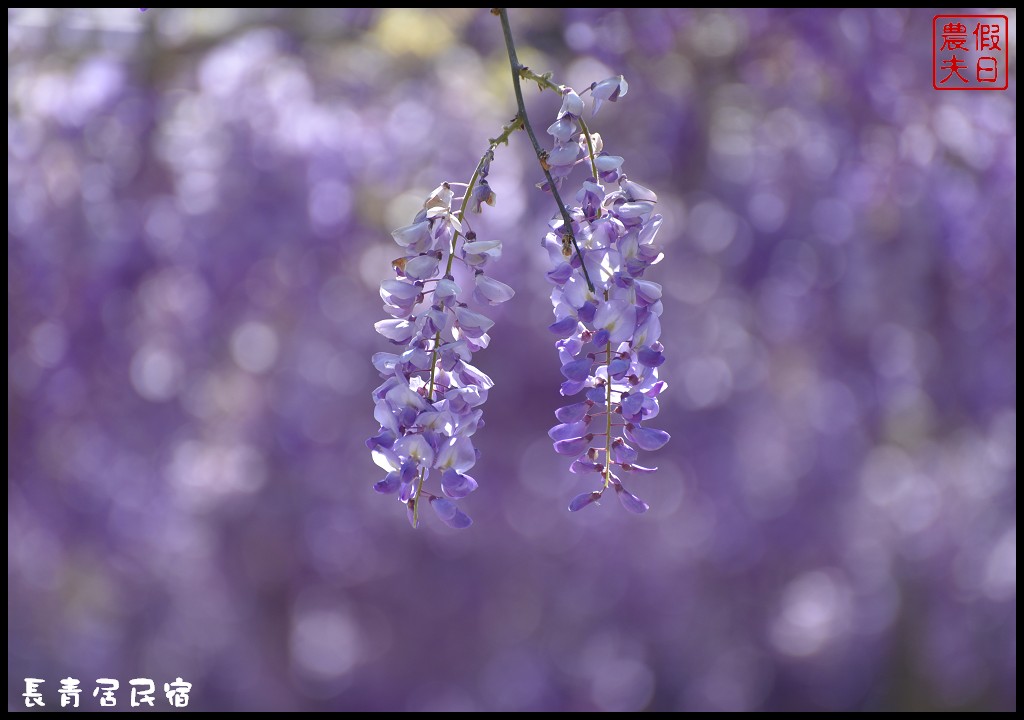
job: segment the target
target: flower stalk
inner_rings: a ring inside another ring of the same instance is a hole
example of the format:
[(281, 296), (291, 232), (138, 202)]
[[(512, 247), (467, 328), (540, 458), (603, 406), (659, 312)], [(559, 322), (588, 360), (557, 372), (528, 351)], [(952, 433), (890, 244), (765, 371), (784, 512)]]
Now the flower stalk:
[[(542, 149), (528, 117), (524, 102), (520, 79), (521, 74), (527, 68), (518, 62), (506, 8), (497, 8), (501, 23), (511, 69), (513, 85), (518, 109), (518, 115), (521, 119), (532, 144), (536, 156), (546, 179), (563, 220), (563, 231), (577, 254), (588, 288), (593, 292), (594, 286), (587, 270), (583, 264), (583, 258), (572, 227), (572, 221), (550, 171), (546, 152)], [(547, 79), (547, 84), (556, 89), (558, 88)], [(542, 79), (541, 76), (531, 76), (531, 79)]]

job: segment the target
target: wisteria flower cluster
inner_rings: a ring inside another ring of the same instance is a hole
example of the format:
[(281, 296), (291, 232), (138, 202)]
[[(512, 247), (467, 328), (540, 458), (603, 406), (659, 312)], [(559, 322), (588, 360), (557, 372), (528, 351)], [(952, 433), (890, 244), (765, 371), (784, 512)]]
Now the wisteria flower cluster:
[[(649, 506), (623, 486), (621, 475), (650, 473), (656, 470), (638, 463), (638, 452), (656, 450), (668, 443), (669, 433), (643, 425), (659, 413), (658, 396), (667, 387), (657, 373), (665, 358), (660, 340), (661, 286), (642, 277), (648, 268), (663, 257), (654, 240), (663, 218), (653, 212), (658, 198), (652, 191), (628, 179), (622, 170), (623, 158), (605, 153), (601, 137), (589, 130), (583, 118), (585, 101), (579, 92), (553, 83), (549, 74), (537, 75), (518, 62), (505, 9), (491, 11), (501, 18), (519, 112), (490, 145), (464, 191), (458, 212), (452, 184), (444, 183), (432, 192), (411, 224), (392, 233), (405, 254), (393, 262), (395, 276), (382, 282), (380, 293), (390, 318), (376, 323), (376, 330), (402, 350), (374, 355), (373, 363), (385, 381), (372, 392), (380, 431), (367, 441), (376, 463), (388, 474), (373, 486), (378, 492), (399, 495), (415, 528), (424, 498), (450, 527), (466, 528), (472, 521), (455, 503), (478, 487), (468, 472), (479, 458), (470, 438), (484, 425), (481, 408), (493, 381), (470, 363), (473, 353), (487, 347), (493, 322), (469, 306), (470, 296), (476, 305), (496, 305), (513, 297), (513, 288), (486, 275), (486, 264), (500, 256), (500, 240), (478, 240), (466, 221), (467, 210), (477, 212), (496, 199), (486, 180), (496, 147), (521, 127), (528, 133), (546, 180), (539, 187), (551, 192), (559, 211), (544, 241), (553, 265), (548, 272), (556, 321), (548, 328), (557, 335), (564, 397), (585, 392), (583, 400), (561, 407), (550, 433), (556, 452), (573, 457), (570, 472), (599, 475), (598, 487), (575, 497), (568, 506), (573, 512), (599, 500), (612, 487), (626, 510), (642, 514)], [(555, 141), (551, 151), (542, 150), (523, 105), (522, 78), (561, 95), (562, 105), (548, 132)], [(615, 102), (629, 91), (625, 79), (619, 75), (588, 87), (595, 115), (604, 102)], [(591, 168), (571, 207), (564, 204), (558, 190), (578, 165)], [(472, 279), (471, 294), (458, 285), (452, 271), (456, 259)]]
[[(393, 262), (394, 276), (381, 283), (380, 294), (390, 318), (375, 323), (376, 330), (400, 350), (375, 354), (372, 362), (385, 381), (373, 391), (374, 415), (381, 428), (367, 443), (375, 462), (388, 474), (373, 486), (378, 492), (398, 495), (414, 528), (418, 523), (420, 504), (426, 500), (443, 521), (454, 528), (467, 528), (472, 520), (455, 504), (478, 487), (469, 472), (479, 457), (471, 436), (484, 425), (481, 408), (493, 383), (489, 377), (469, 362), (474, 352), (487, 347), (493, 321), (468, 306), (470, 298), (476, 306), (500, 304), (514, 296), (512, 288), (484, 273), (489, 262), (501, 256), (501, 241), (479, 240), (468, 227), (466, 209), (479, 212), (482, 204), (494, 204), (494, 195), (486, 181), (494, 146), (482, 160), (462, 200), (459, 212), (452, 212), (457, 199), (450, 183), (444, 183), (432, 192), (411, 225), (395, 230), (392, 237), (405, 253)], [(455, 260), (461, 264), (469, 281), (460, 286), (452, 273)]]
[[(652, 473), (656, 469), (638, 464), (638, 450), (658, 450), (670, 440), (668, 432), (643, 425), (659, 413), (658, 396), (667, 386), (657, 373), (665, 358), (660, 340), (661, 285), (642, 278), (648, 267), (660, 261), (663, 255), (654, 240), (663, 218), (654, 212), (656, 193), (628, 179), (622, 170), (623, 158), (605, 153), (600, 135), (590, 133), (583, 119), (584, 102), (572, 88), (562, 88), (563, 102), (554, 123), (547, 129), (555, 143), (547, 158), (557, 188), (577, 165), (589, 166), (592, 174), (582, 184), (568, 213), (572, 226), (567, 228), (563, 216), (556, 216), (544, 241), (552, 262), (547, 277), (554, 286), (551, 297), (556, 321), (548, 327), (559, 339), (556, 344), (561, 362), (563, 396), (574, 396), (585, 391), (584, 399), (557, 409), (558, 422), (549, 432), (556, 452), (575, 458), (569, 470), (579, 474), (596, 473), (600, 479), (598, 488), (575, 496), (568, 507), (574, 512), (601, 499), (605, 491), (613, 487), (622, 505), (631, 512), (644, 513), (649, 506), (624, 487), (620, 475)], [(626, 93), (628, 87), (621, 76), (590, 86), (594, 113), (605, 100), (614, 101)], [(618, 188), (608, 193), (603, 183), (616, 183)]]

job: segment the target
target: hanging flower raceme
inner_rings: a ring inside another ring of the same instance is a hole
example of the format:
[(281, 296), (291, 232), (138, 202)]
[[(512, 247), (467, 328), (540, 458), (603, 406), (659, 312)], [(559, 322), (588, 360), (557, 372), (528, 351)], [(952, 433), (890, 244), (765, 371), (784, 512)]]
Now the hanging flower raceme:
[[(657, 197), (652, 191), (632, 181), (622, 171), (622, 158), (604, 153), (599, 135), (585, 136), (582, 98), (569, 88), (563, 88), (563, 103), (555, 123), (548, 130), (555, 142), (548, 161), (558, 184), (578, 165), (590, 168), (590, 177), (583, 182), (569, 211), (572, 222), (571, 235), (561, 216), (556, 217), (544, 241), (552, 262), (547, 277), (554, 286), (551, 296), (556, 320), (548, 328), (559, 338), (556, 344), (565, 380), (560, 388), (563, 396), (585, 395), (555, 412), (559, 423), (549, 431), (556, 452), (572, 457), (571, 473), (596, 475), (595, 489), (576, 496), (568, 507), (574, 512), (598, 500), (612, 487), (625, 509), (642, 514), (649, 506), (623, 486), (623, 476), (651, 473), (656, 469), (639, 464), (639, 451), (655, 451), (669, 442), (669, 433), (644, 425), (659, 414), (658, 396), (667, 386), (657, 372), (664, 359), (660, 338), (661, 286), (643, 277), (648, 267), (660, 261), (663, 255), (654, 240), (663, 218), (654, 212)], [(620, 76), (591, 86), (596, 110), (602, 100), (614, 101), (626, 93), (626, 82)], [(604, 182), (616, 183), (618, 188), (607, 192)], [(579, 255), (574, 251), (571, 238), (579, 245)]]
[[(447, 182), (433, 191), (411, 225), (395, 230), (392, 236), (405, 253), (393, 262), (394, 277), (382, 282), (380, 292), (386, 312), (392, 317), (375, 323), (376, 331), (398, 347), (397, 351), (375, 353), (372, 362), (385, 381), (373, 391), (374, 415), (381, 430), (366, 442), (376, 463), (387, 475), (373, 486), (379, 493), (396, 494), (406, 506), (411, 525), (417, 526), (420, 508), (425, 500), (445, 523), (456, 528), (468, 527), (472, 520), (455, 504), (478, 487), (475, 479), (468, 474), (479, 456), (471, 437), (483, 424), (481, 408), (493, 383), (489, 377), (470, 363), (473, 353), (488, 346), (492, 321), (468, 305), (471, 298), (476, 306), (495, 305), (512, 298), (513, 289), (484, 273), (488, 262), (500, 256), (500, 242), (478, 240), (466, 226), (466, 208), (479, 212), (482, 203), (493, 204), (494, 194), (485, 182), (492, 152), (486, 154), (458, 212), (452, 210), (455, 194)], [(468, 267), (473, 287), (457, 284), (452, 273), (454, 260)]]

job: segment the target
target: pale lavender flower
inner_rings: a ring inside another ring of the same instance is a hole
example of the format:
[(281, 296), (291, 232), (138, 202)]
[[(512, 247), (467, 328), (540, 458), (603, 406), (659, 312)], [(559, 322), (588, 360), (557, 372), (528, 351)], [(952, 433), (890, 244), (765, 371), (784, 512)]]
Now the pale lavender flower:
[[(657, 373), (665, 358), (660, 340), (661, 286), (643, 277), (647, 268), (661, 260), (662, 254), (654, 240), (662, 218), (653, 212), (658, 198), (652, 191), (630, 180), (622, 171), (623, 159), (602, 152), (600, 139), (595, 133), (591, 138), (597, 175), (584, 180), (569, 211), (572, 234), (579, 244), (583, 262), (566, 240), (569, 231), (560, 215), (555, 218), (544, 241), (552, 263), (547, 277), (554, 286), (551, 297), (556, 320), (548, 328), (556, 336), (563, 378), (561, 393), (567, 397), (586, 391), (585, 400), (557, 409), (558, 424), (549, 431), (556, 452), (574, 458), (569, 470), (576, 474), (600, 474), (601, 486), (574, 498), (568, 507), (572, 512), (598, 501), (607, 489), (612, 487), (625, 510), (644, 513), (649, 506), (621, 485), (621, 473), (652, 473), (654, 469), (635, 464), (640, 452), (661, 449), (670, 440), (668, 432), (643, 425), (658, 414), (658, 397), (667, 386)], [(556, 121), (548, 130), (555, 144), (547, 159), (557, 183), (563, 181), (576, 164), (592, 165), (579, 117), (583, 111), (582, 99), (567, 87)], [(595, 112), (603, 101), (614, 101), (626, 93), (627, 84), (621, 76), (591, 86)], [(590, 291), (583, 273), (584, 266), (595, 288)], [(604, 182), (614, 182), (618, 189), (606, 190)]]
[(623, 76), (619, 75), (591, 85), (591, 93), (593, 100), (592, 114), (596, 114), (602, 104), (605, 100), (612, 102), (617, 101), (620, 97), (625, 96), (628, 90), (628, 84)]
[[(395, 494), (407, 507), (410, 523), (417, 525), (420, 505), (425, 498), (442, 521), (454, 528), (468, 528), (472, 519), (454, 504), (479, 487), (477, 482), (469, 473), (479, 456), (471, 437), (483, 423), (481, 406), (486, 400), (493, 381), (470, 363), (473, 353), (487, 346), (493, 321), (467, 305), (465, 299), (472, 298), (480, 305), (495, 305), (510, 299), (515, 292), (507, 285), (484, 274), (488, 263), (501, 255), (498, 241), (480, 241), (465, 225), (464, 209), (479, 211), (481, 204), (493, 204), (494, 194), (486, 185), (487, 157), (475, 188), (470, 189), (462, 210), (453, 213), (455, 194), (449, 183), (442, 184), (432, 192), (411, 224), (392, 233), (405, 254), (391, 263), (396, 276), (382, 281), (380, 294), (389, 317), (374, 324), (377, 332), (399, 348), (395, 352), (374, 354), (373, 364), (385, 381), (373, 391), (374, 415), (381, 428), (367, 443), (375, 462), (387, 475), (373, 486), (378, 493)], [(450, 271), (456, 259), (472, 270), (473, 287), (460, 288)]]

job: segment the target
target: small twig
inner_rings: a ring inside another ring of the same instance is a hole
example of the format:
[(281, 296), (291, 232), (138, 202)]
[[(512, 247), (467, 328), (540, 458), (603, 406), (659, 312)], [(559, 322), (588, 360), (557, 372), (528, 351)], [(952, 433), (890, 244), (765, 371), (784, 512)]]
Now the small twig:
[[(514, 89), (519, 113), (531, 142), (540, 165), (562, 217), (566, 233), (570, 240), (578, 258), (584, 278), (590, 291), (595, 293), (595, 288), (590, 278), (580, 249), (572, 229), (572, 221), (567, 209), (561, 198), (547, 164), (546, 159), (547, 153), (542, 149), (529, 120), (523, 97), (520, 79), (520, 75), (526, 68), (518, 62), (506, 8), (496, 8), (500, 18), (511, 69)], [(543, 78), (547, 84), (551, 84), (550, 79), (530, 73), (530, 79)]]
[(552, 81), (552, 73), (550, 72), (540, 75), (525, 66), (520, 66), (519, 73), (522, 79), (535, 82), (538, 86), (538, 90), (542, 91), (546, 89), (561, 95), (561, 87), (556, 84)]

